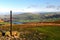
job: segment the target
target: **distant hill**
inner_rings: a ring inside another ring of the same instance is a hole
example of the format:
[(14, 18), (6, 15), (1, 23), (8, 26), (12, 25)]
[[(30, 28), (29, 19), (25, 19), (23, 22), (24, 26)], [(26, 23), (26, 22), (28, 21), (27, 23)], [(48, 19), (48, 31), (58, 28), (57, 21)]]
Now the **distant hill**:
[(53, 21), (60, 20), (60, 13), (58, 12), (47, 12), (43, 13), (34, 13), (36, 14), (30, 13), (25, 13), (21, 14), (13, 15), (14, 20), (17, 20), (21, 22), (22, 21), (27, 21), (28, 22), (29, 21), (34, 22), (38, 21), (36, 22), (42, 21), (40, 22), (45, 21)]
[[(14, 15), (13, 13), (13, 21), (24, 22), (41, 22), (46, 21), (44, 22), (49, 21), (55, 21), (60, 20), (60, 12), (43, 12), (39, 13), (41, 12), (35, 13), (20, 13), (19, 15), (19, 11), (17, 15), (17, 11)], [(9, 17), (11, 16), (7, 15), (3, 15), (2, 17), (2, 14), (0, 18), (3, 18), (5, 20), (9, 20)]]

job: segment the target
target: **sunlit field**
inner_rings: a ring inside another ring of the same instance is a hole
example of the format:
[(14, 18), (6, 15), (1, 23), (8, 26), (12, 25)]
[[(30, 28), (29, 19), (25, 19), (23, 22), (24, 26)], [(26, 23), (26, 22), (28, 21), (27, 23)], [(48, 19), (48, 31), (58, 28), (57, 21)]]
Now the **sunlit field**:
[[(12, 38), (14, 37), (10, 38), (13, 40), (17, 39), (18, 40), (60, 40), (60, 26), (58, 25), (42, 25), (38, 23), (38, 24), (31, 23), (27, 23), (25, 24), (13, 24), (12, 31), (13, 36), (16, 36), (16, 38)], [(10, 27), (10, 25), (2, 25), (1, 27), (0, 25), (0, 29), (4, 31), (5, 32), (5, 36), (3, 38), (6, 38), (8, 34), (9, 39), (10, 37), (9, 38), (10, 35), (10, 31), (9, 33)], [(1, 32), (0, 33), (0, 38), (2, 38)], [(15, 33), (16, 33), (16, 34), (15, 35)]]

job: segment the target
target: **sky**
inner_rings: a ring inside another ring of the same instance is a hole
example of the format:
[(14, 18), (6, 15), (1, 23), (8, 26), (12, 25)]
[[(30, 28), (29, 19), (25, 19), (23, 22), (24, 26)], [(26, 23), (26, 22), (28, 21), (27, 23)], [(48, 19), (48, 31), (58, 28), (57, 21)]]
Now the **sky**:
[(53, 12), (60, 11), (60, 0), (0, 0), (0, 12), (9, 12), (11, 10), (14, 12)]

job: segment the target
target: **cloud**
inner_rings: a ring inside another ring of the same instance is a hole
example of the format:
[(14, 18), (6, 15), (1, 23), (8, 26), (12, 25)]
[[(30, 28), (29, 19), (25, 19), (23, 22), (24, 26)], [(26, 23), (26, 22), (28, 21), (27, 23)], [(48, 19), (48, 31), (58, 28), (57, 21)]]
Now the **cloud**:
[(60, 6), (53, 5), (49, 5), (45, 7), (47, 8), (56, 9), (56, 10), (60, 10)]
[(28, 7), (23, 11), (30, 12), (35, 12), (33, 11), (38, 12), (55, 12), (60, 11), (60, 6), (53, 5), (49, 5), (45, 7), (41, 7), (38, 5), (32, 5)]
[(27, 9), (32, 8), (39, 8), (41, 6), (37, 5), (31, 5), (27, 7)]
[(11, 10), (14, 12), (55, 12), (60, 11), (60, 6), (50, 5), (49, 5), (45, 7), (41, 7), (38, 5), (33, 5), (29, 6), (26, 8), (19, 9), (15, 8), (0, 8), (0, 12), (9, 12)]
[(50, 5), (46, 6), (46, 8), (56, 8), (56, 6), (54, 5)]

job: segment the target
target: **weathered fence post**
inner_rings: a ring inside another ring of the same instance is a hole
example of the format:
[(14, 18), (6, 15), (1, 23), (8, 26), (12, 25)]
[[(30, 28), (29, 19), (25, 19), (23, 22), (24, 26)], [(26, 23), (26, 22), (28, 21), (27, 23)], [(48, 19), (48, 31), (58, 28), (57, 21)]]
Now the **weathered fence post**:
[(12, 10), (10, 10), (10, 34), (12, 37)]

